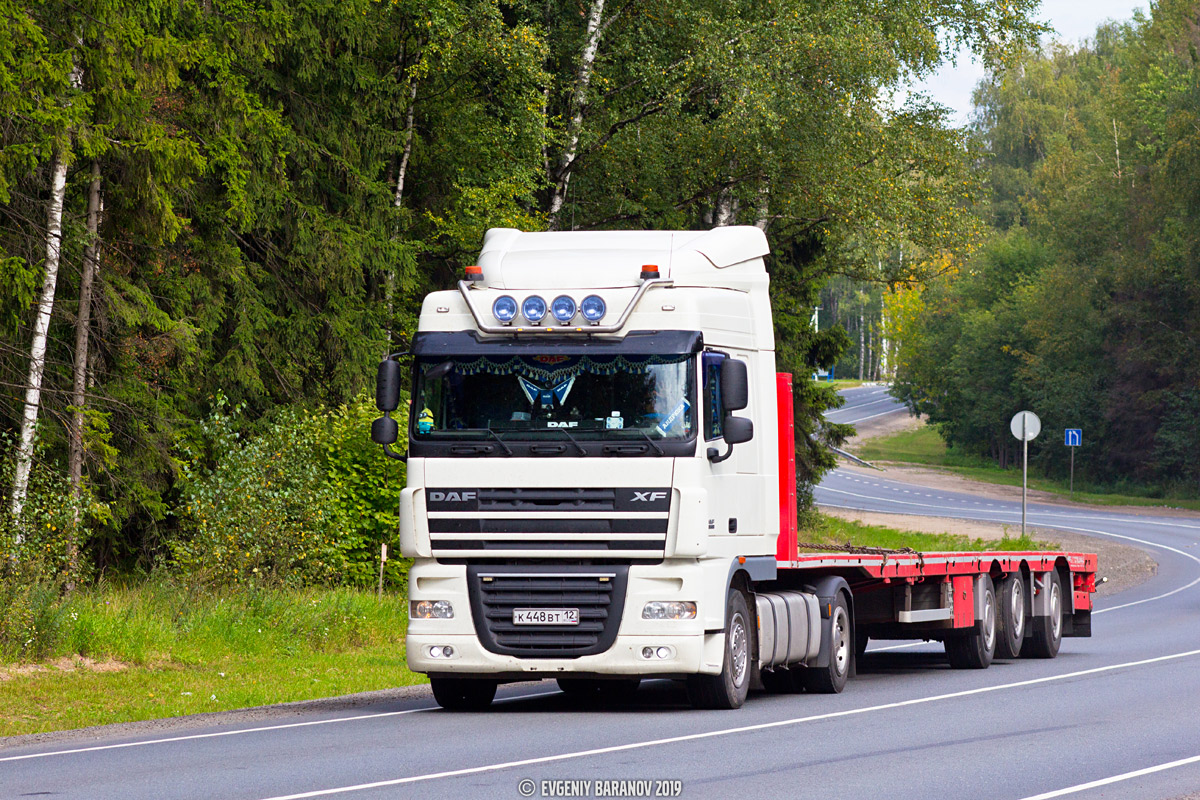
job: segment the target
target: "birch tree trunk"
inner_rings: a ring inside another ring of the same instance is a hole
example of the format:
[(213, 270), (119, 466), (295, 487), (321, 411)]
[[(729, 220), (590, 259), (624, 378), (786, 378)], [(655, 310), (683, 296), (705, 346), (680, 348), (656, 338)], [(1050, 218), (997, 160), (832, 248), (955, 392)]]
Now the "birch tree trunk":
[(62, 240), (62, 219), (69, 154), (61, 149), (55, 154), (52, 170), (50, 199), (47, 218), (47, 239), (44, 280), (33, 332), (21, 430), (17, 452), (17, 461), (11, 496), (11, 514), (17, 526), (16, 545), (23, 543), (20, 521), (26, 498), (33, 457), (35, 432), (40, 406), (40, 396), (44, 375), (49, 323), (53, 309)]
[[(98, 233), (101, 211), (101, 175), (98, 161), (93, 158), (87, 208), (87, 241), (84, 252), (75, 335), (75, 347), (73, 360), (72, 421), (69, 432), (68, 466), (73, 506), (73, 526), (67, 538), (68, 574), (74, 577), (78, 564), (79, 533), (81, 522), (84, 409), (86, 400), (91, 312), (94, 279), (98, 269), (99, 238)], [(73, 578), (68, 578), (68, 591), (73, 589)]]
[(864, 379), (865, 355), (865, 312), (860, 308), (860, 327), (859, 325), (860, 337), (859, 372), (858, 378), (860, 381)]
[[(418, 90), (418, 81), (415, 75), (410, 79), (409, 94), (409, 103), (406, 115), (404, 142), (401, 158), (398, 168), (393, 201), (394, 208), (398, 209), (402, 208), (405, 182), (408, 165), (411, 157), (414, 133), (415, 106)], [(396, 284), (396, 272), (394, 266), (388, 269), (385, 279), (385, 297), (387, 320), (387, 345), (390, 353), (393, 340), (392, 322), (394, 315)], [(399, 237), (399, 229), (394, 236)]]
[(577, 155), (584, 114), (587, 103), (587, 90), (593, 73), (596, 56), (603, 29), (601, 25), (605, 0), (592, 0), (587, 22), (585, 45), (581, 55), (575, 90), (571, 100), (572, 115), (567, 130), (567, 143), (554, 175), (550, 176), (555, 184), (548, 216), (549, 230), (559, 229), (559, 216), (564, 203), (571, 176), (572, 167)]
[[(45, 274), (34, 327), (22, 422), (17, 451), (16, 467), (11, 494), (11, 513), (16, 530), (15, 544), (18, 548), (23, 542), (21, 519), (27, 495), (29, 478), (32, 466), (37, 418), (40, 410), (40, 396), (44, 375), (49, 324), (53, 309), (62, 244), (62, 222), (67, 172), (71, 159), (71, 136), (67, 135), (63, 145), (57, 148), (52, 162), (50, 196), (47, 215)], [(83, 69), (75, 63), (70, 74), (71, 88), (77, 91), (83, 87)]]

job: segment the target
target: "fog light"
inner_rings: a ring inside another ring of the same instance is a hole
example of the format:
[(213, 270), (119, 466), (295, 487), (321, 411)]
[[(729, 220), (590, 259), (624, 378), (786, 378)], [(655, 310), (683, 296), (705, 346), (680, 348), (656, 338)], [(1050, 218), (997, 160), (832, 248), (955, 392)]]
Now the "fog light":
[(496, 299), (493, 305), (492, 309), (494, 317), (500, 322), (504, 324), (511, 323), (516, 316), (518, 309), (515, 299), (510, 296), (505, 295)]
[(665, 659), (670, 657), (671, 653), (670, 648), (663, 646), (656, 649), (656, 654), (659, 659)]
[(595, 324), (599, 322), (604, 316), (606, 312), (606, 305), (603, 299), (597, 295), (591, 295), (584, 298), (580, 305), (580, 309), (585, 319)]
[(643, 647), (641, 653), (643, 658), (649, 659), (653, 657), (655, 653), (655, 649), (652, 647)]
[(696, 603), (689, 601), (652, 601), (645, 604), (642, 614), (642, 619), (674, 620), (694, 619), (696, 615)]
[(547, 306), (544, 300), (538, 295), (533, 295), (526, 298), (522, 305), (522, 316), (531, 323), (537, 324), (545, 317), (547, 310)]
[(574, 300), (570, 296), (562, 295), (553, 300), (550, 307), (551, 313), (560, 323), (567, 323), (575, 316), (577, 308)]
[(454, 655), (454, 651), (453, 647), (449, 646), (445, 646), (441, 648), (443, 657), (449, 658)]
[(426, 600), (410, 601), (410, 616), (414, 619), (450, 619), (454, 617), (453, 607), (449, 601), (441, 600), (432, 601)]

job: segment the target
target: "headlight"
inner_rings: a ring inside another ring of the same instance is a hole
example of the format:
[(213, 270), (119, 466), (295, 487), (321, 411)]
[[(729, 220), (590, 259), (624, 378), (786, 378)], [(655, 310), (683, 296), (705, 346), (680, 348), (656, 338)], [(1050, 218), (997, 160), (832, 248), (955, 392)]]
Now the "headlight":
[(590, 295), (581, 302), (580, 308), (584, 317), (589, 321), (595, 323), (600, 321), (604, 316), (606, 312), (606, 305), (603, 299), (596, 295)]
[(410, 617), (414, 619), (450, 619), (454, 617), (453, 607), (449, 601), (441, 600), (432, 601), (426, 600), (410, 601)]
[(643, 606), (642, 619), (673, 620), (693, 619), (696, 617), (696, 603), (689, 601), (652, 601)]
[(525, 319), (532, 323), (540, 322), (545, 316), (547, 309), (546, 302), (539, 296), (533, 295), (528, 297), (523, 301), (521, 309)]
[(550, 308), (551, 312), (555, 319), (562, 323), (568, 323), (575, 315), (577, 310), (575, 301), (571, 297), (563, 295), (556, 298), (552, 301)]
[(516, 301), (510, 296), (504, 295), (495, 300), (492, 307), (492, 311), (495, 318), (502, 323), (509, 323), (515, 318), (518, 308)]

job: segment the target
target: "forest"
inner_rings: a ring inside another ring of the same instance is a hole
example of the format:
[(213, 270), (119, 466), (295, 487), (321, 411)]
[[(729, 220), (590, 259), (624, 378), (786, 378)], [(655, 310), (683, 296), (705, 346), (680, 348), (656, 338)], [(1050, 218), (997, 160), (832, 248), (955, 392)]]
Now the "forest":
[[(370, 387), (378, 358), (405, 346), (423, 293), (452, 285), (493, 225), (542, 230), (758, 225), (768, 233), (780, 367), (797, 375), (800, 478), (809, 488), (832, 463), (824, 445), (848, 434), (821, 421), (837, 395), (807, 378), (861, 344), (840, 325), (812, 327), (812, 312), (829, 280), (853, 281), (874, 298), (933, 285), (948, 293), (965, 284), (936, 282), (967, 260), (993, 223), (1028, 233), (1033, 255), (1072, 245), (1043, 232), (1074, 213), (1089, 242), (1072, 259), (1106, 258), (1108, 287), (1131, 281), (1132, 312), (1148, 313), (1156, 281), (1121, 272), (1125, 226), (1139, 226), (1138, 247), (1164, 250), (1163, 271), (1187, 264), (1186, 204), (1154, 181), (1183, 179), (1189, 122), (1138, 107), (1138, 90), (1187, 108), (1185, 57), (1159, 56), (1138, 37), (1184, 35), (1152, 27), (1112, 30), (1104, 56), (1065, 52), (1031, 59), (1040, 33), (1035, 1), (934, 3), (866, 0), (642, 0), (139, 0), (0, 0), (0, 484), (6, 488), (0, 519), (6, 587), (48, 580), (69, 590), (76, 582), (168, 571), (202, 583), (371, 584), (380, 543), (392, 541), (403, 468), (369, 445)], [(1017, 108), (1022, 76), (987, 89), (994, 134), (981, 140), (948, 122), (947, 110), (907, 88), (962, 48), (998, 70), (1025, 60), (1021, 75), (1044, 81), (1069, 66), (1080, 71), (1053, 99)], [(1086, 79), (1123, 98), (1117, 132), (1124, 159), (1115, 181), (1083, 151), (1101, 140), (1109, 112), (1098, 108), (1060, 142), (1049, 121), (1072, 102), (1100, 102)], [(1152, 314), (1184, 342), (1194, 328), (1179, 294), (1174, 315)], [(1142, 70), (1137, 79), (1111, 80), (1101, 60), (1119, 54)], [(1076, 262), (1047, 258), (1059, 275), (1058, 292), (1072, 287)], [(1007, 184), (989, 177), (982, 140), (996, 152)], [(1085, 178), (1104, 201), (1055, 190)], [(1043, 138), (1025, 142), (1026, 115), (1047, 125)], [(1175, 221), (1156, 239), (1150, 209)], [(1132, 336), (1097, 346), (1133, 351), (1140, 345)], [(913, 388), (914, 404), (932, 403), (934, 394)], [(1093, 313), (1082, 297), (1062, 312)]]
[(984, 153), (989, 186), (979, 211), (991, 231), (979, 249), (908, 302), (902, 316), (895, 389), (914, 411), (926, 414), (952, 447), (1008, 465), (1020, 455), (1006, 422), (1020, 409), (1032, 409), (1042, 418), (1044, 434), (1030, 445), (1031, 466), (1048, 475), (1066, 475), (1070, 456), (1062, 430), (1081, 427), (1084, 445), (1076, 449), (1076, 472), (1096, 484), (1196, 496), (1200, 486), (1200, 240), (1200, 8), (1196, 3), (1163, 0), (1129, 22), (1103, 25), (1082, 47), (1053, 46), (1028, 52), (1012, 69), (995, 74), (976, 89), (973, 134)]

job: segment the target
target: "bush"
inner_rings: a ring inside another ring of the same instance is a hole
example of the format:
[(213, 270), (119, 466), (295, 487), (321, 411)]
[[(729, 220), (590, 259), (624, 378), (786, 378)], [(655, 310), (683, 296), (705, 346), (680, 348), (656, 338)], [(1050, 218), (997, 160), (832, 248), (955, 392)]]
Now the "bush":
[[(175, 565), (186, 574), (205, 583), (224, 584), (265, 581), (292, 584), (370, 584), (376, 574), (380, 543), (397, 546), (397, 506), (404, 475), (369, 440), (369, 422), (375, 414), (365, 394), (352, 404), (333, 411), (311, 411), (294, 407), (283, 409), (254, 436), (244, 439), (238, 431), (240, 408), (227, 413), (221, 401), (216, 412), (202, 424), (203, 446), (190, 449), (183, 470), (183, 534), (169, 545)], [(389, 561), (389, 584), (403, 580), (405, 564)]]

